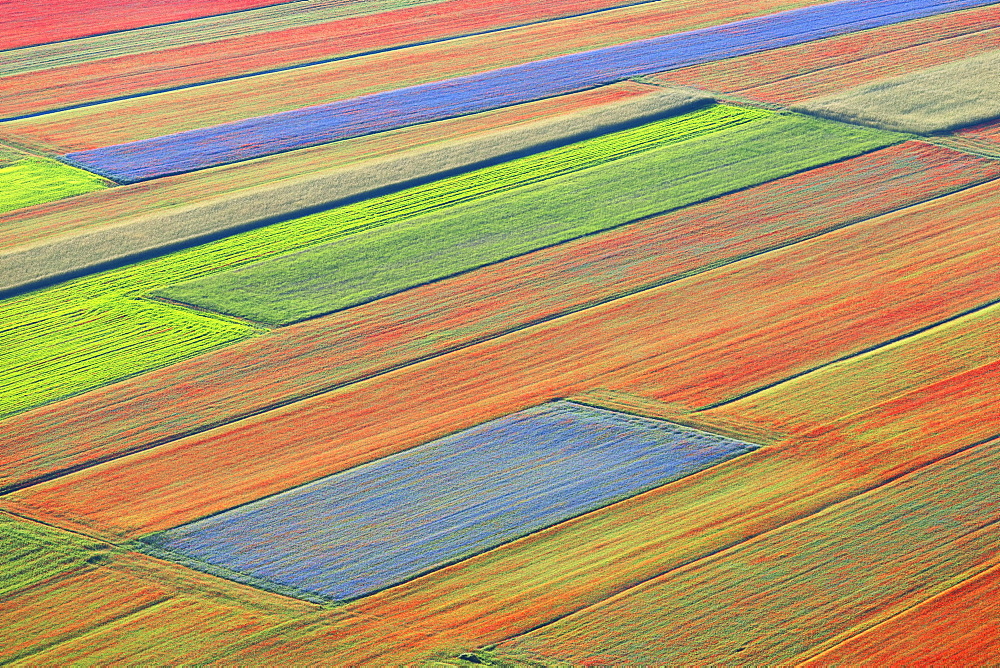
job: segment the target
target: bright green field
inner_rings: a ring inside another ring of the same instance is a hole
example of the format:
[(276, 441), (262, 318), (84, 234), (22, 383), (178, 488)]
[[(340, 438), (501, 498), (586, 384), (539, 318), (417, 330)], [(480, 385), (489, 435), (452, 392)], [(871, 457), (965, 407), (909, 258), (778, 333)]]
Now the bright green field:
[(0, 347), (5, 353), (5, 364), (0, 367), (0, 418), (188, 358), (257, 334), (261, 329), (250, 324), (143, 298), (160, 288), (289, 253), (350, 235), (530, 185), (605, 163), (742, 125), (762, 122), (769, 112), (716, 106), (406, 190), (330, 211), (265, 227), (198, 247), (0, 301)]
[[(590, 234), (808, 168), (902, 141), (902, 136), (802, 116), (769, 114), (755, 122), (688, 139), (681, 143), (667, 143), (655, 149), (499, 195), (495, 195), (292, 254), (158, 290), (155, 295), (268, 324), (281, 325), (343, 309), (418, 285), (583, 235)], [(332, 222), (348, 213), (345, 209), (325, 214)]]
[(26, 157), (5, 166), (0, 166), (0, 214), (22, 208), (89, 192), (107, 187), (108, 183), (105, 179), (90, 173), (50, 159), (31, 157)]

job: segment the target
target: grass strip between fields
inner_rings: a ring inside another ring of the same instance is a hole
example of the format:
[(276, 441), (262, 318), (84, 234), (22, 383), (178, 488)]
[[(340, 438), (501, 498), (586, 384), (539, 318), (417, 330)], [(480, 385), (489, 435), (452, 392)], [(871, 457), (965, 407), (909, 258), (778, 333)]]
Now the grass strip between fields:
[[(769, 115), (766, 120), (661, 148), (567, 176), (442, 211), (429, 213), (406, 222), (260, 263), (179, 284), (152, 293), (156, 296), (272, 325), (283, 325), (342, 309), (533, 250), (606, 229), (805, 169), (900, 141), (903, 137), (799, 116)], [(332, 224), (345, 210), (325, 214)]]
[(905, 75), (884, 79), (832, 95), (808, 100), (793, 108), (799, 111), (846, 122), (860, 123), (888, 130), (927, 134), (941, 133), (1000, 117), (1000, 52), (989, 52), (984, 54)]
[(178, 361), (254, 335), (259, 329), (250, 324), (184, 308), (137, 298), (163, 287), (290, 252), (334, 239), (541, 181), (674, 143), (760, 120), (769, 114), (758, 110), (715, 106), (401, 191), (305, 218), (293, 219), (143, 262), (73, 280), (0, 302), (0, 347), (7, 353), (8, 364), (0, 370), (0, 413), (2, 417)]
[(0, 155), (0, 213), (3, 213), (101, 189), (111, 184), (103, 178), (90, 173), (50, 159), (31, 156), (15, 157), (4, 150)]

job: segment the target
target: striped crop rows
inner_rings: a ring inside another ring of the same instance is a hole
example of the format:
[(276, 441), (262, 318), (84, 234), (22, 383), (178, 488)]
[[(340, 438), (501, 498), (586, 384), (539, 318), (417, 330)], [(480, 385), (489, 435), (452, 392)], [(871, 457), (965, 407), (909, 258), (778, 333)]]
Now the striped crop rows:
[(217, 0), (141, 0), (126, 14), (113, 0), (14, 2), (0, 14), (0, 665), (442, 666), (990, 664), (1000, 658), (1000, 401), (1000, 99), (1000, 0)]
[(591, 234), (802, 169), (897, 142), (903, 136), (862, 131), (802, 117), (770, 116), (755, 110), (757, 122), (662, 147), (501, 195), (408, 219), (406, 224), (351, 237), (241, 269), (231, 270), (155, 292), (159, 296), (278, 326), (349, 307), (418, 285), (584, 235)]
[(244, 324), (136, 299), (165, 286), (289, 252), (304, 247), (564, 174), (761, 118), (764, 113), (719, 106), (610, 135), (319, 214), (274, 225), (161, 258), (74, 281), (1, 302), (4, 341), (12, 363), (0, 372), (0, 414), (8, 414), (191, 356), (254, 334), (254, 329)]
[[(996, 177), (1000, 169), (991, 162), (919, 142), (906, 143), (808, 171), (601, 234), (583, 238), (271, 333), (8, 420), (14, 434), (3, 449), (0, 484), (6, 487), (58, 470), (161, 442), (305, 397), (539, 322), (787, 243), (863, 220)], [(69, 435), (60, 427), (76, 415), (86, 415)]]
[(616, 46), (372, 95), (129, 143), (69, 153), (65, 157), (68, 161), (121, 182), (133, 182), (271, 154), (277, 152), (530, 101), (697, 63), (746, 54), (844, 33), (986, 4), (988, 0), (905, 0), (876, 4), (857, 0), (842, 1), (704, 29)]

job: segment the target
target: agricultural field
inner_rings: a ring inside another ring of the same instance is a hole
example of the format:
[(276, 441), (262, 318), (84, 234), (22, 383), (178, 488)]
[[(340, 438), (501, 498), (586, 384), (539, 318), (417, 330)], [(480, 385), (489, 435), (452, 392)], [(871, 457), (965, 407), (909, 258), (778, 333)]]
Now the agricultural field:
[(0, 214), (102, 189), (110, 185), (107, 180), (93, 174), (50, 159), (21, 154), (9, 150), (4, 152), (0, 148), (0, 155), (5, 155), (0, 160)]
[(108, 0), (15, 1), (0, 15), (0, 664), (20, 665), (555, 666), (636, 665), (996, 665), (1000, 660), (1000, 407), (1000, 79), (1000, 3), (990, 0), (553, 0), (301, 0), (137, 2), (127, 14)]
[[(0, 290), (22, 291), (33, 283), (71, 277), (85, 270), (94, 272), (267, 225), (312, 210), (328, 211), (339, 205), (382, 195), (453, 174), (508, 161), (525, 154), (544, 152), (547, 147), (573, 144), (580, 139), (640, 125), (708, 103), (710, 99), (689, 93), (655, 89), (634, 99), (593, 106), (585, 110), (449, 143), (446, 147), (431, 146), (381, 160), (367, 160), (353, 166), (309, 173), (289, 183), (274, 183), (249, 191), (243, 190), (153, 216), (139, 216), (116, 225), (12, 249), (0, 278)], [(497, 176), (496, 171), (477, 170), (475, 177), (482, 181)], [(707, 132), (719, 124), (708, 118), (701, 129)], [(426, 187), (419, 194), (428, 195)]]
[[(757, 449), (753, 445), (648, 419), (559, 400), (521, 411), (270, 498), (146, 538), (158, 553), (199, 561), (207, 570), (216, 567), (296, 591), (336, 600), (356, 598), (530, 533), (690, 474), (718, 462)], [(399, 507), (401, 512), (386, 516), (385, 506)], [(288, 561), (285, 554), (297, 554), (307, 558)], [(452, 482), (461, 475), (464, 484), (454, 489)]]
[(1000, 105), (990, 93), (1000, 88), (997, 72), (1000, 60), (995, 53), (987, 53), (943, 65), (857, 87), (834, 95), (812, 99), (794, 108), (815, 115), (892, 130), (928, 135), (965, 127), (1000, 116)]
[[(663, 146), (580, 172), (407, 220), (406, 225), (386, 226), (384, 230), (325, 245), (155, 291), (154, 295), (263, 323), (282, 325), (349, 307), (571, 239), (601, 231), (811, 166), (903, 140), (901, 136), (865, 133), (804, 118), (775, 117), (718, 106), (706, 112), (662, 123)], [(616, 193), (639, 191), (644, 192), (624, 198)], [(688, 122), (692, 128), (670, 128)], [(681, 139), (676, 147), (667, 137)], [(498, 180), (482, 176), (492, 186)], [(657, 123), (644, 126), (655, 132)]]
[[(2, 80), (0, 118), (10, 119), (37, 113), (178, 88), (355, 56), (401, 48), (410, 45), (448, 41), (471, 35), (611, 9), (634, 3), (619, 0), (559, 0), (540, 3), (524, 0), (499, 4), (483, 0), (441, 0), (392, 9), (389, 2), (379, 3), (384, 11), (329, 20), (346, 11), (343, 7), (323, 7), (293, 22), (301, 24), (275, 30), (273, 19), (263, 30), (252, 26), (264, 22), (252, 12), (231, 15), (230, 24), (242, 18), (244, 24), (230, 25), (231, 34), (211, 39), (205, 30), (189, 44), (148, 48), (129, 54), (97, 58), (74, 54), (77, 61), (14, 76), (17, 69), (5, 70)], [(112, 48), (133, 43), (131, 36), (106, 45)], [(355, 3), (356, 7), (371, 13), (370, 3)]]
[[(504, 146), (511, 144), (509, 133), (522, 131), (532, 137), (542, 134), (544, 142), (554, 138), (551, 133), (537, 133), (538, 123), (551, 123), (560, 133), (570, 119), (584, 112), (597, 116), (617, 104), (626, 105), (664, 89), (629, 81), (600, 88), (435, 123), (413, 126), (389, 132), (351, 139), (301, 150), (126, 186), (95, 191), (87, 196), (32, 209), (28, 212), (14, 211), (0, 217), (0, 247), (11, 249), (51, 237), (72, 235), (104, 227), (106, 211), (111, 208), (118, 212), (122, 221), (150, 218), (152, 213), (166, 213), (180, 204), (193, 205), (238, 195), (242, 192), (253, 194), (257, 186), (280, 184), (284, 180), (313, 176), (325, 171), (359, 163), (368, 165), (370, 159), (406, 158), (407, 151), (446, 149), (452, 155), (455, 144), (463, 140), (493, 142), (500, 133), (506, 133)], [(309, 206), (325, 202), (324, 198), (308, 201)], [(256, 199), (252, 211), (256, 213), (260, 200)]]

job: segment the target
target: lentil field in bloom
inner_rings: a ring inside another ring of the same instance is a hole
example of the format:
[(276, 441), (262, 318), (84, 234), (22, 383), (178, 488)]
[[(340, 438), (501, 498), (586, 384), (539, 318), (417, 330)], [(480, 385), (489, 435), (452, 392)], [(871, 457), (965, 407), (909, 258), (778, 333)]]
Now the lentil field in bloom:
[(554, 0), (328, 0), (131, 3), (13, 0), (0, 15), (0, 663), (14, 665), (466, 666), (731, 665), (996, 665), (1000, 660), (1000, 253), (1000, 3), (989, 0)]

